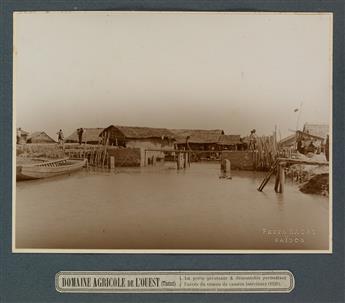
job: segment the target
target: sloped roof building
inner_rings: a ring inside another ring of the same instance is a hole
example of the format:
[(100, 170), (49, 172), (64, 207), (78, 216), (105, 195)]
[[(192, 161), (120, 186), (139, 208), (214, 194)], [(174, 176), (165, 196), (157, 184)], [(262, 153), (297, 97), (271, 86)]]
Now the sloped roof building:
[(177, 144), (181, 144), (186, 143), (187, 137), (188, 139), (188, 143), (201, 144), (217, 144), (220, 140), (221, 136), (224, 135), (224, 131), (220, 129), (211, 130), (189, 129), (170, 129), (170, 131), (174, 134), (176, 141)]
[(149, 148), (152, 147), (160, 148), (164, 146), (171, 146), (174, 139), (174, 135), (172, 132), (165, 128), (140, 127), (132, 126), (119, 126), (111, 125), (104, 129), (99, 135), (102, 139), (103, 143), (108, 142), (109, 145), (114, 145), (132, 147), (145, 147)]
[(328, 134), (329, 134), (329, 125), (327, 124), (313, 124), (307, 123), (304, 125), (303, 132), (305, 133), (325, 139), (326, 139)]
[(32, 133), (27, 137), (26, 143), (55, 143), (57, 142), (43, 131), (37, 131)]

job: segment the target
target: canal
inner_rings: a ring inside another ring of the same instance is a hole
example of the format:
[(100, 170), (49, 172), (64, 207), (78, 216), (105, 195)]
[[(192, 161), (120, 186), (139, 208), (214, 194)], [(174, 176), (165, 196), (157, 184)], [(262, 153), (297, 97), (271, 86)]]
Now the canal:
[(156, 167), (132, 168), (119, 168), (114, 171), (95, 169), (85, 169), (68, 176), (55, 177), (50, 179), (20, 182), (16, 186), (16, 203), (15, 226), (16, 248), (69, 249), (213, 249), (230, 250), (244, 249), (295, 250), (328, 249), (329, 233), (329, 199), (323, 196), (303, 194), (298, 189), (297, 185), (288, 180), (283, 194), (274, 193), (273, 183), (267, 184), (263, 193), (256, 190), (266, 173), (259, 172), (232, 171), (232, 180), (219, 179), (219, 163), (193, 163), (189, 169), (177, 171), (173, 162)]

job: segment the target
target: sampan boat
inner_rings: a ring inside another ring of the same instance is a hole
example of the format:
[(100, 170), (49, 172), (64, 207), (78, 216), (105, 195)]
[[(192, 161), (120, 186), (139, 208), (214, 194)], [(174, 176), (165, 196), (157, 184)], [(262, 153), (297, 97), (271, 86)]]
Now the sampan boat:
[(27, 180), (31, 180), (36, 179), (47, 178), (71, 173), (80, 169), (87, 164), (87, 159), (79, 160), (74, 160), (67, 158), (62, 159), (50, 161), (39, 163), (18, 165), (16, 168), (16, 181)]

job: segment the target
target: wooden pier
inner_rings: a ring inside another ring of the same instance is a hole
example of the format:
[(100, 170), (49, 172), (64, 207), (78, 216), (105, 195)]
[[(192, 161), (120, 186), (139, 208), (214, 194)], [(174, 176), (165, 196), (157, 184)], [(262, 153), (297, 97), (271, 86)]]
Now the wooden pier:
[(212, 160), (221, 161), (227, 158), (232, 164), (232, 169), (249, 170), (269, 170), (271, 165), (274, 160), (273, 154), (264, 151), (252, 150), (208, 150), (174, 149), (146, 149), (146, 151), (153, 151), (162, 152), (166, 154), (174, 154), (174, 162), (178, 156), (182, 154), (187, 154), (188, 160), (187, 162), (188, 164), (195, 161), (195, 159), (202, 160)]
[(313, 165), (328, 166), (330, 162), (324, 161), (304, 160), (300, 159), (282, 158), (277, 158), (276, 160), (271, 167), (268, 173), (258, 188), (258, 191), (263, 191), (264, 188), (269, 181), (271, 177), (275, 172), (276, 175), (274, 189), (277, 193), (283, 193), (284, 191), (285, 179), (285, 168), (289, 165), (298, 164), (309, 165)]
[(65, 148), (65, 154), (71, 159), (87, 159), (89, 165), (97, 167), (106, 167), (110, 164), (108, 162), (107, 151), (102, 144), (102, 146), (92, 145), (82, 145), (78, 148)]

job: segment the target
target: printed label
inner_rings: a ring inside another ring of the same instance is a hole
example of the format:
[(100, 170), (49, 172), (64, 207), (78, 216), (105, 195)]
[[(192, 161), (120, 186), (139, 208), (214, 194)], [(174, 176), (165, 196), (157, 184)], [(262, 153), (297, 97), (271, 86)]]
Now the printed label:
[(260, 293), (264, 292), (285, 293), (291, 292), (294, 288), (295, 283), (293, 274), (289, 271), (285, 270), (277, 270), (273, 271), (108, 271), (62, 271), (56, 274), (55, 281), (56, 291), (66, 293)]

